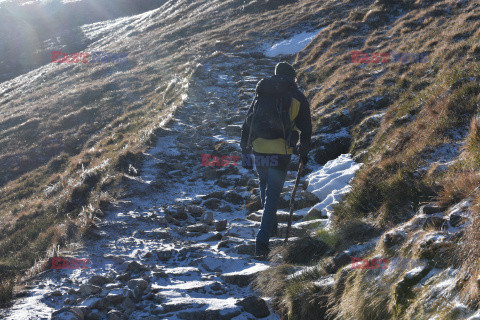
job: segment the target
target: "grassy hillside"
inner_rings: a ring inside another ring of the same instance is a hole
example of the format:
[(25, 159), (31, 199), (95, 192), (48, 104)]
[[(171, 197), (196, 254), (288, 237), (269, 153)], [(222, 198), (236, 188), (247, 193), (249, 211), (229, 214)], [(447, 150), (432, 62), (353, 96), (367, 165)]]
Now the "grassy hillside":
[[(49, 64), (0, 84), (0, 193), (0, 279), (4, 284), (0, 299), (10, 295), (10, 280), (27, 272), (37, 272), (46, 267), (45, 259), (58, 246), (87, 237), (96, 216), (101, 216), (101, 209), (122, 195), (121, 183), (123, 174), (134, 175), (142, 160), (142, 153), (161, 131), (160, 127), (182, 103), (182, 95), (203, 56), (233, 51), (262, 57), (260, 45), (286, 38), (302, 31), (322, 30), (310, 44), (292, 59), (299, 72), (299, 82), (311, 102), (314, 125), (314, 159), (321, 164), (349, 150), (364, 165), (353, 182), (353, 190), (335, 210), (336, 232), (318, 230), (319, 237), (340, 252), (352, 244), (364, 242), (411, 220), (424, 202), (434, 202), (440, 211), (469, 198), (473, 222), (463, 237), (456, 233), (457, 240), (442, 244), (440, 251), (424, 250), (419, 243), (432, 229), (426, 228), (418, 237), (410, 236), (395, 251), (444, 260), (434, 265), (442, 271), (453, 265), (468, 273), (457, 295), (474, 306), (478, 295), (475, 281), (480, 271), (470, 263), (479, 257), (475, 250), (479, 237), (476, 231), (479, 199), (477, 194), (479, 161), (479, 121), (476, 115), (479, 101), (480, 5), (472, 1), (383, 0), (371, 1), (266, 1), (183, 1), (168, 1), (159, 9), (109, 22), (100, 22), (80, 26), (88, 44), (83, 51), (128, 52), (128, 62), (124, 64)], [(426, 292), (410, 292), (402, 296), (397, 282), (405, 272), (388, 279), (379, 278), (385, 285), (374, 286), (365, 274), (338, 270), (333, 293), (320, 291), (314, 283), (327, 274), (327, 258), (309, 263), (321, 267), (292, 281), (285, 279), (299, 264), (285, 262), (266, 275), (260, 287), (269, 295), (274, 295), (277, 308), (285, 317), (307, 319), (309, 314), (325, 313), (327, 301), (334, 302), (329, 314), (340, 319), (411, 319), (416, 312), (426, 318), (436, 314), (434, 309), (424, 310)], [(385, 62), (352, 63), (353, 50), (388, 56)], [(370, 254), (392, 254), (381, 242)], [(424, 61), (409, 62), (408, 54), (424, 56)]]
[[(330, 24), (294, 59), (303, 72), (300, 79), (314, 105), (313, 114), (315, 124), (315, 158), (325, 162), (325, 153), (336, 154), (349, 150), (356, 160), (365, 163), (353, 181), (353, 189), (335, 209), (335, 231), (318, 230), (319, 239), (332, 243), (339, 253), (353, 244), (360, 244), (384, 233), (375, 247), (363, 254), (367, 257), (404, 257), (429, 260), (429, 266), (411, 280), (403, 268), (384, 275), (364, 270), (352, 271), (349, 265), (336, 271), (334, 287), (319, 284), (321, 279), (328, 279), (328, 257), (310, 263), (318, 266), (318, 271), (284, 282), (276, 292), (278, 309), (290, 319), (314, 319), (308, 314), (325, 313), (336, 319), (428, 319), (459, 319), (477, 308), (478, 296), (478, 234), (476, 230), (478, 217), (478, 110), (480, 99), (479, 73), (480, 69), (480, 5), (472, 1), (420, 1), (394, 1), (356, 2), (353, 7), (344, 2), (344, 17)], [(469, 200), (466, 213), (471, 224), (466, 230), (452, 229), (446, 232), (446, 226), (454, 225), (452, 215), (459, 213), (455, 206), (465, 200)], [(273, 276), (264, 275), (257, 285), (263, 290), (289, 275), (287, 263), (279, 266)], [(435, 298), (436, 286), (448, 278), (454, 286), (443, 293), (443, 298)], [(442, 212), (445, 218), (420, 217), (425, 203), (430, 203), (431, 212)], [(364, 63), (352, 63), (352, 50), (366, 53)], [(380, 59), (367, 62), (373, 53), (389, 53), (384, 64)], [(426, 56), (425, 61), (410, 62), (409, 54)], [(350, 134), (349, 140), (338, 134), (346, 125)], [(337, 14), (324, 6), (324, 15)], [(449, 267), (459, 272), (457, 276), (450, 275)], [(432, 237), (444, 237), (442, 241), (432, 242)], [(422, 289), (415, 286), (418, 282), (427, 286)], [(398, 53), (403, 53), (404, 60), (398, 58)]]
[[(89, 235), (96, 218), (101, 217), (103, 208), (122, 195), (121, 181), (124, 174), (135, 175), (142, 159), (142, 152), (154, 141), (159, 129), (182, 104), (182, 94), (188, 86), (189, 77), (205, 56), (221, 51), (226, 52), (232, 51), (259, 54), (258, 38), (271, 42), (292, 34), (300, 27), (317, 29), (322, 22), (316, 21), (322, 15), (316, 10), (321, 4), (310, 2), (280, 1), (168, 1), (158, 9), (134, 16), (107, 22), (101, 22), (80, 26), (88, 44), (82, 52), (128, 52), (128, 63), (74, 64), (48, 64), (0, 84), (0, 144), (2, 151), (0, 158), (1, 193), (0, 204), (0, 263), (3, 300), (11, 294), (11, 280), (26, 274), (33, 274), (46, 268), (46, 257), (51, 256), (58, 245), (63, 246)], [(279, 19), (288, 13), (290, 19)]]

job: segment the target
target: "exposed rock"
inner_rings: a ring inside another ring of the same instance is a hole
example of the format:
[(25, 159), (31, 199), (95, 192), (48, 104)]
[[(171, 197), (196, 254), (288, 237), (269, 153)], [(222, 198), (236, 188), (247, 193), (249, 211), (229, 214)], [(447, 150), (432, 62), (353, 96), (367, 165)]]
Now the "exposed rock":
[(147, 236), (151, 239), (171, 239), (172, 237), (170, 233), (162, 228), (158, 228), (160, 229), (156, 229), (149, 231), (151, 232), (147, 232)]
[(141, 272), (147, 270), (148, 270), (148, 268), (142, 264), (141, 264), (136, 261), (131, 261), (133, 262), (129, 262), (127, 266), (127, 271), (130, 272), (136, 273)]
[(244, 199), (242, 196), (235, 192), (231, 190), (225, 193), (223, 199), (234, 204), (238, 205), (243, 204), (245, 200)]
[(235, 185), (235, 181), (231, 179), (225, 177), (216, 181), (215, 180), (215, 185), (217, 185), (222, 188), (228, 188)]
[(88, 283), (94, 285), (98, 286), (102, 286), (108, 283), (112, 283), (112, 279), (108, 277), (100, 275), (95, 275), (89, 279)]
[(62, 296), (62, 291), (60, 290), (56, 290), (54, 291), (47, 295), (50, 296)]
[(224, 220), (216, 221), (215, 224), (215, 230), (220, 232), (226, 230), (227, 226), (227, 221), (225, 218)]
[(80, 286), (79, 293), (80, 295), (84, 296), (88, 296), (94, 294), (100, 293), (102, 290), (102, 288), (98, 286), (89, 284), (83, 284)]
[(204, 240), (208, 242), (213, 241), (219, 241), (223, 238), (222, 234), (221, 234), (217, 232), (215, 233), (211, 236)]
[(463, 222), (463, 217), (457, 214), (451, 214), (449, 217), (449, 221), (451, 226), (454, 227), (460, 226)]
[(329, 161), (335, 159), (340, 155), (348, 152), (350, 146), (351, 140), (350, 136), (345, 136), (333, 134), (333, 138), (327, 135), (320, 135), (316, 137), (313, 137), (314, 151), (312, 151), (316, 162), (321, 165), (323, 165)]
[(123, 315), (120, 311), (116, 310), (110, 310), (107, 314), (107, 316), (108, 320), (121, 320), (123, 319)]
[(242, 306), (246, 312), (247, 312), (253, 315), (258, 318), (262, 318), (266, 317), (271, 314), (270, 313), (267, 303), (262, 299), (258, 297), (254, 296), (250, 296), (236, 303), (238, 305)]
[(122, 302), (122, 306), (126, 313), (129, 314), (135, 310), (136, 309), (136, 305), (130, 298), (127, 298)]
[(148, 299), (149, 299), (158, 304), (161, 304), (165, 302), (165, 297), (160, 293), (151, 293), (151, 296), (149, 293)]
[[(296, 209), (301, 209), (313, 206), (319, 202), (319, 199), (313, 193), (306, 191), (297, 192), (295, 196), (294, 207)], [(279, 208), (288, 209), (290, 206), (291, 196), (291, 192), (286, 191), (281, 194), (278, 206)]]
[(228, 155), (238, 153), (240, 147), (237, 143), (233, 143), (225, 141), (219, 141), (214, 147), (214, 151), (212, 152), (212, 156), (216, 156), (220, 157), (224, 155)]
[(310, 207), (318, 203), (319, 201), (318, 197), (312, 193), (308, 191), (301, 191), (299, 195), (300, 199), (295, 199), (295, 207), (296, 209), (300, 209)]
[(211, 198), (207, 200), (202, 204), (208, 209), (213, 210), (214, 210), (218, 209), (221, 203), (221, 200), (215, 198)]
[(213, 213), (209, 212), (207, 212), (202, 215), (200, 220), (202, 224), (208, 225), (212, 223), (213, 219)]
[(119, 293), (112, 293), (110, 292), (106, 297), (107, 301), (112, 304), (117, 304), (122, 302), (125, 298), (125, 297), (123, 294)]
[(253, 255), (254, 255), (255, 251), (255, 243), (251, 243), (249, 244), (242, 244), (235, 247), (235, 249), (238, 254)]
[(423, 237), (418, 247), (419, 259), (427, 259), (432, 266), (436, 268), (446, 268), (451, 264), (452, 260), (452, 252), (457, 249), (457, 244), (453, 243), (450, 237), (450, 233), (443, 231), (439, 231), (433, 232), (426, 233), (425, 237)]
[(178, 226), (181, 226), (182, 223), (178, 220), (173, 217), (174, 216), (167, 215), (166, 214), (165, 219), (168, 223)]
[[(260, 222), (262, 217), (262, 214), (257, 212), (253, 212), (248, 215), (246, 219), (252, 221)], [(278, 216), (278, 211), (277, 213), (277, 218)]]
[(335, 274), (339, 269), (348, 264), (351, 263), (351, 259), (350, 255), (344, 252), (342, 252), (338, 254), (326, 265), (325, 270), (327, 272), (330, 274)]
[(190, 232), (202, 233), (206, 233), (209, 232), (210, 227), (209, 226), (202, 223), (198, 223), (193, 225), (187, 226), (186, 230)]
[[(82, 306), (84, 306), (90, 309), (102, 309), (107, 308), (110, 304), (110, 302), (106, 299), (93, 296), (88, 298), (82, 302)], [(88, 315), (87, 319), (89, 317)]]
[(258, 273), (262, 272), (264, 270), (259, 269), (251, 270), (249, 270), (248, 269), (241, 272), (224, 273), (221, 277), (226, 283), (233, 284), (241, 287), (245, 287), (248, 286)]
[(156, 253), (158, 257), (159, 260), (163, 261), (167, 261), (173, 256), (174, 250), (157, 250)]
[(203, 214), (205, 210), (204, 211), (203, 207), (195, 205), (188, 205), (187, 208), (187, 212), (191, 215), (195, 217), (199, 217)]
[(431, 269), (431, 267), (427, 265), (422, 265), (424, 266), (419, 266), (413, 269), (406, 273), (402, 279), (395, 284), (395, 293), (397, 300), (401, 303), (407, 298), (410, 291), (411, 287), (418, 283), (422, 278), (426, 276)]
[(207, 200), (213, 198), (219, 199), (220, 200), (224, 198), (224, 191), (215, 191), (201, 197), (203, 200)]
[(89, 312), (87, 318), (89, 320), (101, 320), (103, 319), (103, 315), (102, 314), (99, 310), (95, 309)]
[(168, 206), (165, 210), (165, 215), (173, 217), (175, 219), (180, 220), (184, 220), (188, 218), (188, 216), (186, 212), (185, 206), (181, 205), (176, 205), (174, 206)]
[(257, 197), (252, 200), (245, 205), (246, 209), (250, 212), (254, 212), (258, 210), (262, 209), (262, 206), (260, 197)]
[(441, 208), (438, 206), (431, 204), (427, 204), (421, 206), (418, 211), (419, 214), (423, 214), (428, 215), (436, 213), (442, 212), (442, 208)]
[(406, 235), (402, 232), (398, 230), (393, 230), (386, 233), (385, 234), (383, 240), (386, 247), (389, 248), (401, 243), (406, 239)]
[(119, 275), (114, 279), (117, 281), (128, 281), (131, 277), (130, 273), (124, 273), (120, 275)]
[(139, 298), (147, 288), (148, 287), (148, 283), (146, 280), (139, 278), (141, 279), (133, 279), (129, 280), (128, 285), (129, 288), (132, 289), (136, 297)]
[(151, 258), (153, 255), (149, 250), (148, 252), (147, 252), (143, 254), (142, 253), (142, 258), (147, 259)]
[(63, 320), (69, 319), (74, 320), (82, 320), (86, 317), (82, 309), (78, 307), (64, 307), (52, 313), (52, 319)]
[(218, 208), (218, 211), (223, 212), (232, 212), (232, 209), (230, 205), (226, 204)]

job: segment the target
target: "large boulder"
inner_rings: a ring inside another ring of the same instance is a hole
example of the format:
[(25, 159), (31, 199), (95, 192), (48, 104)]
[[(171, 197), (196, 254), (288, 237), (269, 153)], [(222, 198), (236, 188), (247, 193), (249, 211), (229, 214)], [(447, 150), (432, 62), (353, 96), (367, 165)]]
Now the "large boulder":
[(236, 304), (242, 306), (246, 312), (250, 313), (251, 314), (257, 318), (262, 318), (266, 317), (270, 315), (270, 312), (267, 303), (261, 298), (255, 296), (251, 296), (237, 302)]

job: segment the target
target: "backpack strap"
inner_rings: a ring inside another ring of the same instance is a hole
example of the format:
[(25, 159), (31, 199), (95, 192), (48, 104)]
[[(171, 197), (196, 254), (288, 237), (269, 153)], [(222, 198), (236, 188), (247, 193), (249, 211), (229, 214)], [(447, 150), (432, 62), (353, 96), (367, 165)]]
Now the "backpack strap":
[[(252, 119), (255, 113), (255, 110), (253, 110), (252, 113), (249, 126), (249, 132), (247, 144), (247, 148), (252, 148), (252, 129), (253, 131), (252, 124)], [(255, 103), (258, 97), (258, 93), (256, 93), (254, 98), (253, 105), (254, 107), (255, 105)]]

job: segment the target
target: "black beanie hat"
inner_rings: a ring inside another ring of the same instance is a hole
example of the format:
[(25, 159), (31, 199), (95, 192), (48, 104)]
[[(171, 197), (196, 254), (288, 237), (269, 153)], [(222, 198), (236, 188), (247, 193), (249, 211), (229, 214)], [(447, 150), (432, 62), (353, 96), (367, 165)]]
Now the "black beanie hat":
[(294, 78), (296, 77), (296, 73), (295, 70), (292, 65), (286, 62), (281, 62), (277, 64), (275, 68), (275, 75), (283, 75), (290, 78)]

